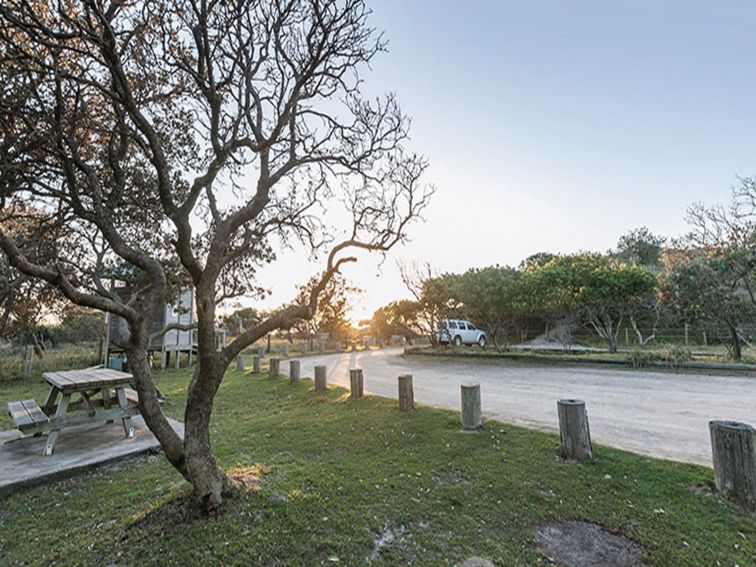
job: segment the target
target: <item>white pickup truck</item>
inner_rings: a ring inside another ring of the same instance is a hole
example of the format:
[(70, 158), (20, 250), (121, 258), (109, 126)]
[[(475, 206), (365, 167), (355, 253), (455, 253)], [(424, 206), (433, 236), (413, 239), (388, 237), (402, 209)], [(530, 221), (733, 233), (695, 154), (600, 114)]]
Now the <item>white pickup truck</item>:
[(487, 342), (487, 338), (485, 332), (475, 327), (471, 322), (463, 320), (441, 320), (437, 323), (436, 336), (439, 343), (443, 344), (451, 342), (455, 346), (459, 346), (463, 344), (476, 344), (482, 348), (486, 346)]

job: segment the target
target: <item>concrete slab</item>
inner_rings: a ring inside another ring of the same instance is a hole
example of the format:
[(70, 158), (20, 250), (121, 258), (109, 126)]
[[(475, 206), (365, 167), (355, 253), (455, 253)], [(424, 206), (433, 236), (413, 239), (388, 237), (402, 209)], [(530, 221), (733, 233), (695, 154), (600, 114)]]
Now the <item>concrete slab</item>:
[[(42, 456), (46, 436), (34, 437), (24, 436), (17, 430), (0, 432), (0, 496), (4, 496), (20, 488), (40, 484), (61, 478), (72, 476), (83, 471), (111, 462), (158, 449), (160, 444), (146, 426), (141, 415), (131, 419), (136, 431), (132, 439), (125, 438), (123, 427), (120, 423), (106, 424), (87, 424), (62, 430), (58, 438), (54, 454), (50, 456)], [(176, 420), (169, 420), (173, 428), (183, 437), (184, 425)]]

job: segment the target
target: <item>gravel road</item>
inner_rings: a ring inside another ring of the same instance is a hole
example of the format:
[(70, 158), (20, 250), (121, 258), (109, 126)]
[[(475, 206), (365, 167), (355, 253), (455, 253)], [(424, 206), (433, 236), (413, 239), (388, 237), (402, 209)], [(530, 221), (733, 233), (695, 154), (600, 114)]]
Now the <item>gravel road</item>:
[[(364, 370), (366, 392), (393, 398), (397, 398), (397, 376), (406, 373), (413, 374), (415, 398), (418, 403), (459, 410), (460, 383), (481, 383), (483, 413), (486, 417), (548, 431), (558, 431), (556, 403), (559, 398), (578, 398), (586, 401), (593, 442), (656, 457), (711, 466), (711, 458), (708, 420), (725, 419), (743, 421), (756, 425), (756, 377), (644, 371), (610, 367), (553, 366), (484, 364), (416, 357), (403, 357), (399, 349), (386, 349), (351, 353), (311, 356), (302, 359), (302, 376), (312, 376), (314, 364), (325, 364), (328, 369), (328, 382), (349, 388), (348, 368), (360, 367)], [(284, 361), (281, 372), (288, 372), (288, 364)]]

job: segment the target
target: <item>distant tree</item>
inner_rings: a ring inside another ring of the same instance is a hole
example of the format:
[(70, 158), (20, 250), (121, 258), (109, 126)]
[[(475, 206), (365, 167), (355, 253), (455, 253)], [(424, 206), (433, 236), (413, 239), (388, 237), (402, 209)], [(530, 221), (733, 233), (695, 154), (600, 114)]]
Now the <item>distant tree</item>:
[(425, 334), (419, 319), (420, 304), (416, 301), (410, 300), (398, 300), (390, 303), (376, 310), (370, 320), (366, 322), (370, 332), (380, 340), (386, 340), (392, 336), (399, 335), (407, 337), (415, 337)]
[[(63, 297), (54, 286), (45, 281), (31, 277), (14, 267), (5, 256), (0, 254), (0, 338), (10, 339), (18, 343), (32, 345), (37, 356), (43, 357), (45, 348), (40, 333), (41, 326), (45, 318), (57, 316), (63, 305)], [(43, 217), (42, 212), (17, 200), (6, 203), (6, 209), (12, 212), (12, 219), (5, 223), (4, 229), (16, 247), (38, 261), (48, 261), (55, 257), (55, 247), (69, 244), (66, 229), (59, 226), (39, 227), (39, 222)]]
[(61, 311), (58, 324), (53, 327), (52, 334), (58, 342), (78, 344), (94, 343), (105, 337), (105, 321), (102, 313), (96, 310), (79, 307), (75, 305), (68, 304)]
[(660, 266), (661, 256), (663, 248), (667, 238), (653, 234), (647, 227), (642, 227), (631, 230), (626, 234), (620, 237), (616, 249), (612, 254), (616, 258), (621, 261), (630, 264), (634, 263), (646, 267), (656, 268)]
[(436, 333), (440, 321), (444, 319), (452, 319), (459, 318), (463, 316), (461, 285), (462, 276), (458, 274), (446, 273), (423, 281), (422, 292), (419, 302), (421, 308), (421, 312), (425, 314), (426, 323), (425, 327), (432, 336), (432, 344), (436, 345), (437, 338)]
[(491, 266), (480, 269), (472, 269), (462, 274), (457, 283), (455, 294), (461, 304), (460, 308), (465, 318), (472, 320), (475, 324), (484, 328), (497, 350), (509, 343), (518, 320), (523, 312), (523, 302), (520, 271), (504, 266)]
[(526, 287), (530, 303), (551, 316), (564, 316), (573, 314), (605, 341), (610, 352), (617, 352), (617, 337), (623, 319), (639, 306), (656, 288), (656, 277), (645, 268), (618, 262), (604, 255), (584, 253), (558, 257), (544, 265), (528, 270)]
[(529, 256), (519, 264), (518, 269), (522, 271), (533, 268), (539, 267), (546, 264), (556, 257), (558, 255), (548, 252), (539, 252)]
[(728, 334), (723, 340), (734, 359), (739, 360), (742, 356), (742, 345), (745, 339), (741, 328), (744, 323), (753, 321), (756, 311), (743, 281), (738, 258), (734, 258), (725, 254), (713, 254), (704, 252), (699, 249), (676, 255), (664, 276), (662, 288), (667, 302), (675, 308), (683, 320), (692, 323), (721, 323)]
[[(317, 309), (313, 317), (294, 325), (301, 333), (311, 335), (318, 333), (328, 333), (332, 339), (339, 341), (351, 340), (354, 336), (355, 330), (348, 316), (351, 312), (355, 297), (363, 292), (360, 288), (352, 284), (341, 275), (337, 273), (321, 291)], [(299, 301), (304, 301), (319, 282), (319, 277), (315, 276), (308, 283), (300, 288)]]
[(750, 302), (756, 307), (756, 177), (747, 177), (738, 179), (738, 184), (733, 188), (731, 202), (727, 205), (716, 204), (709, 207), (697, 202), (688, 209), (687, 219), (692, 228), (683, 241), (689, 248), (696, 248), (708, 255), (725, 259), (729, 269), (719, 272), (726, 278), (732, 275), (737, 276), (738, 284), (743, 287)]
[(422, 334), (427, 336), (433, 347), (437, 346), (436, 330), (443, 306), (438, 303), (435, 283), (430, 283), (440, 277), (428, 262), (421, 263), (414, 261), (407, 263), (398, 263), (401, 278), (414, 300), (417, 307), (416, 318)]
[(260, 323), (268, 314), (255, 308), (251, 307), (240, 307), (222, 318), (222, 324), (233, 336), (237, 336), (241, 334), (247, 329)]

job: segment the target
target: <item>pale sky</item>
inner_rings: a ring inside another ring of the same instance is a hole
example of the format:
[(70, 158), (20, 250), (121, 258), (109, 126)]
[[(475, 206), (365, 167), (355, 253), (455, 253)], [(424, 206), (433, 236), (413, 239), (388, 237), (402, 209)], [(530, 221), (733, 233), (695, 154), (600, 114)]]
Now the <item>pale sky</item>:
[[(685, 208), (694, 201), (726, 201), (736, 175), (756, 175), (756, 2), (635, 1), (626, 2), (375, 0), (372, 22), (389, 40), (389, 52), (378, 56), (366, 78), (366, 93), (395, 92), (412, 120), (411, 147), (431, 160), (427, 180), (438, 187), (424, 223), (412, 227), (410, 244), (392, 252), (379, 272), (376, 258), (346, 269), (344, 274), (365, 291), (353, 319), (369, 316), (376, 307), (408, 295), (398, 275), (396, 259), (425, 259), (440, 271), (459, 271), (498, 263), (514, 265), (537, 251), (567, 252), (609, 249), (626, 230), (643, 225), (662, 235), (675, 236), (685, 231)], [(265, 271), (263, 283), (276, 282), (266, 308), (292, 299), (296, 286), (318, 270), (299, 254), (291, 253)]]

